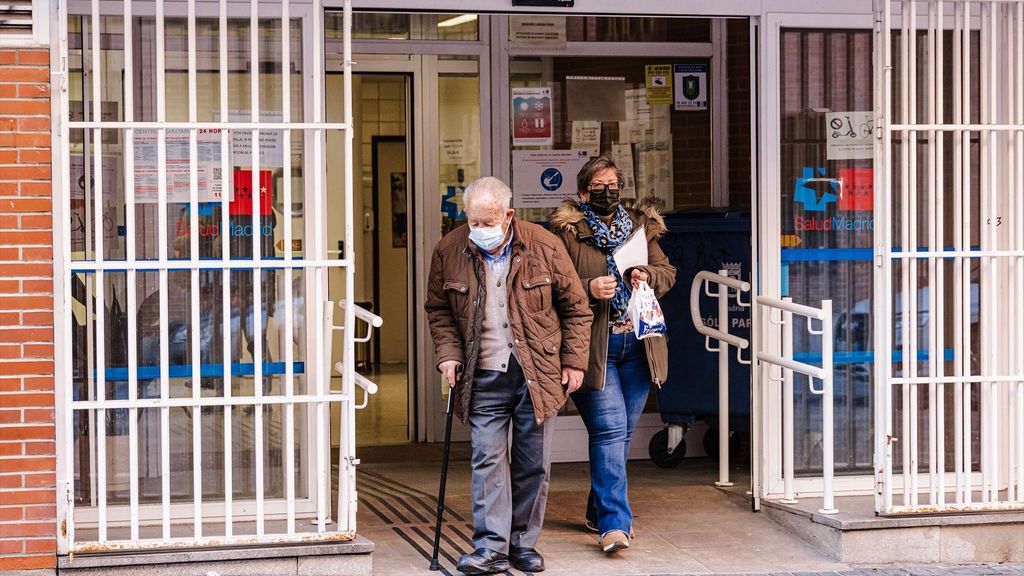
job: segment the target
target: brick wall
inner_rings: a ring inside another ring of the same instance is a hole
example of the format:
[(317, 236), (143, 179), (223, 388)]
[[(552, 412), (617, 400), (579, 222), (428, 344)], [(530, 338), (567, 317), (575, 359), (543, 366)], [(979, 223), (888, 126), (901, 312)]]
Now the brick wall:
[(37, 49), (0, 49), (0, 570), (50, 568), (55, 565), (56, 542), (54, 386), (51, 181), (49, 51)]

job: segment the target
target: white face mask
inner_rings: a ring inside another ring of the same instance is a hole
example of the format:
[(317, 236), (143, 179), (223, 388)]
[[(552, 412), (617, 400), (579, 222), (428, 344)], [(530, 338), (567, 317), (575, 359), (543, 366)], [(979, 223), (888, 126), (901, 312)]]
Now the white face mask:
[(498, 248), (503, 242), (505, 238), (506, 232), (503, 228), (504, 216), (501, 224), (489, 227), (471, 227), (469, 237), (479, 248), (485, 251), (490, 252)]

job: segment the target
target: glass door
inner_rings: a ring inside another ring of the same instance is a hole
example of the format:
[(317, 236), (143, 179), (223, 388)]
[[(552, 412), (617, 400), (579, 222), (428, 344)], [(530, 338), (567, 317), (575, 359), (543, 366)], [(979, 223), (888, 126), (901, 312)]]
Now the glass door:
[[(835, 383), (833, 402), (834, 412), (836, 489), (869, 489), (872, 463), (872, 364), (874, 357), (870, 330), (872, 282), (874, 140), (873, 136), (872, 31), (870, 15), (769, 15), (762, 28), (763, 130), (758, 228), (759, 295), (790, 298), (797, 303), (817, 307), (828, 298), (833, 304)], [(819, 492), (822, 463), (821, 397), (812, 394), (806, 377), (794, 377), (794, 464), (797, 492)], [(779, 495), (782, 491), (782, 389), (761, 387), (762, 378), (754, 378), (760, 447), (755, 445), (755, 483), (761, 482), (760, 496)], [(800, 325), (793, 328), (795, 360), (820, 365), (820, 342)], [(778, 353), (782, 329), (771, 324), (761, 327), (762, 349)]]

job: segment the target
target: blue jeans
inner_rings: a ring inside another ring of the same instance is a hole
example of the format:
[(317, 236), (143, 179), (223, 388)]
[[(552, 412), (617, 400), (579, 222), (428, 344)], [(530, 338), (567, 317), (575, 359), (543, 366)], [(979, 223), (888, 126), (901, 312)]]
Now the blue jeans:
[(633, 519), (628, 500), (626, 464), (630, 441), (647, 399), (651, 382), (643, 345), (632, 332), (625, 334), (609, 334), (604, 390), (598, 391), (577, 391), (572, 398), (588, 430), (591, 486), (586, 515), (588, 520), (595, 523), (601, 536), (615, 529), (630, 534)]

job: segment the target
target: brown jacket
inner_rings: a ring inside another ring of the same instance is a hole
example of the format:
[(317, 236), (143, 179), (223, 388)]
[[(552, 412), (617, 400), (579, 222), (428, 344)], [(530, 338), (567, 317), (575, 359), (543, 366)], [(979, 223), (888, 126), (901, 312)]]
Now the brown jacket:
[[(594, 245), (592, 233), (576, 201), (567, 199), (550, 217), (551, 231), (560, 236), (566, 247), (589, 298), (594, 314), (591, 335), (589, 364), (582, 388), (602, 391), (604, 386), (608, 344), (610, 305), (608, 300), (597, 300), (590, 297), (589, 284), (591, 279), (608, 275), (605, 253)], [(664, 221), (658, 212), (652, 208), (638, 210), (627, 209), (635, 226), (644, 225), (648, 244), (648, 265), (638, 267), (649, 275), (648, 283), (659, 299), (674, 285), (676, 272), (661, 249), (657, 241), (666, 231)], [(668, 367), (667, 335), (660, 337), (650, 337), (643, 340), (652, 381), (660, 387), (667, 377)]]
[[(563, 366), (586, 371), (592, 314), (587, 297), (561, 242), (554, 236), (536, 224), (516, 220), (508, 266), (508, 314), (516, 347), (538, 422), (555, 414), (567, 400), (566, 388), (560, 383)], [(479, 354), (478, 334), (482, 324), (481, 311), (486, 290), (483, 258), (468, 238), (469, 226), (462, 226), (447, 234), (435, 247), (431, 263), (425, 307), (435, 348), (435, 366), (447, 360), (456, 360), (464, 365), (463, 379), (456, 384), (455, 413), (465, 423), (467, 419), (472, 380)]]

